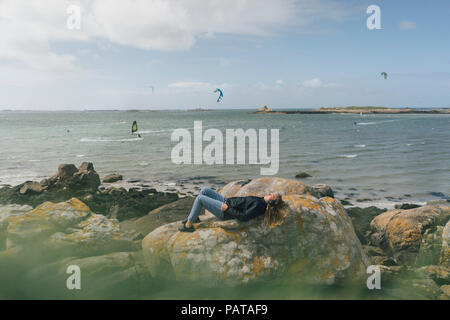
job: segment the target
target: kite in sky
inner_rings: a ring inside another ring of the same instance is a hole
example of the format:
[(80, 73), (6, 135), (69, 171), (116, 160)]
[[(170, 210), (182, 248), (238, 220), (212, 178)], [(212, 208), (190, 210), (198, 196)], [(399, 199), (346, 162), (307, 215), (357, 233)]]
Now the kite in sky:
[(214, 92), (215, 93), (219, 92), (219, 96), (217, 100), (217, 104), (218, 103), (222, 100), (223, 96), (223, 93), (221, 89), (217, 88)]

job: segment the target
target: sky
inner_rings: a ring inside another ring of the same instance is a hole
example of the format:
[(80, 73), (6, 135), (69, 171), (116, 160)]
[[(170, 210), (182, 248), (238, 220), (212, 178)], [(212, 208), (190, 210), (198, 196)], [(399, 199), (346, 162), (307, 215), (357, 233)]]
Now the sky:
[[(411, 0), (382, 1), (370, 0), (226, 0), (133, 0), (121, 1), (99, 0), (0, 0), (0, 109), (27, 110), (143, 109), (230, 108), (254, 108), (266, 105), (275, 109), (328, 107), (358, 105), (363, 106), (413, 107), (450, 107), (450, 0), (421, 1)], [(366, 22), (373, 14), (367, 10), (371, 4), (380, 7), (380, 29), (369, 29)], [(222, 88), (224, 99), (218, 104), (215, 88)], [(388, 78), (384, 79), (380, 72), (387, 72)]]

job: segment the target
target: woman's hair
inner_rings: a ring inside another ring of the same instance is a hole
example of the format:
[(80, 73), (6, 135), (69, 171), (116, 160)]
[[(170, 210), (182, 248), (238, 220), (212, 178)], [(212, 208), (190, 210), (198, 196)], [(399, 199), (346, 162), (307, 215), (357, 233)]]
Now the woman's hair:
[(280, 224), (284, 220), (286, 213), (286, 205), (283, 201), (281, 195), (278, 195), (277, 199), (275, 200), (269, 201), (266, 208), (264, 220), (264, 223), (268, 226), (272, 228)]

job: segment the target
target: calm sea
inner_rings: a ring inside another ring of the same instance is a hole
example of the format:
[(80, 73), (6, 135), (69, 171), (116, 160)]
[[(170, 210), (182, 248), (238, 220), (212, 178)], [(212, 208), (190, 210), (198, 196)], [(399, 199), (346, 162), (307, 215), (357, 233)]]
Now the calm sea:
[[(58, 165), (62, 163), (73, 163), (77, 165), (84, 161), (93, 162), (96, 170), (101, 176), (116, 172), (123, 174), (126, 181), (133, 181), (177, 185), (194, 181), (199, 185), (220, 185), (233, 180), (260, 177), (260, 165), (178, 165), (171, 162), (171, 152), (176, 143), (171, 141), (171, 135), (174, 129), (185, 128), (193, 132), (194, 121), (202, 121), (203, 129), (216, 128), (222, 131), (225, 139), (225, 129), (280, 129), (278, 177), (293, 178), (298, 172), (305, 171), (313, 177), (304, 179), (307, 184), (326, 183), (333, 188), (340, 199), (348, 198), (356, 204), (363, 206), (374, 204), (385, 206), (398, 202), (419, 202), (447, 198), (450, 194), (450, 115), (341, 115), (337, 114), (315, 115), (252, 114), (247, 110), (224, 110), (195, 112), (179, 111), (130, 112), (121, 111), (95, 112), (0, 112), (0, 184), (16, 184), (29, 180), (39, 180), (55, 173)], [(130, 130), (133, 120), (137, 120), (141, 139), (131, 135)]]

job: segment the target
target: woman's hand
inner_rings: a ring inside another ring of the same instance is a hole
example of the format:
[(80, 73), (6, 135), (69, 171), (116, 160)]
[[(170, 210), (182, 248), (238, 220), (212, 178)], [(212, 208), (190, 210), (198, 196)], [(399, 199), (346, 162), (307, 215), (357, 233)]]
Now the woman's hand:
[(223, 203), (221, 207), (221, 209), (224, 213), (228, 208), (228, 205), (225, 203)]

